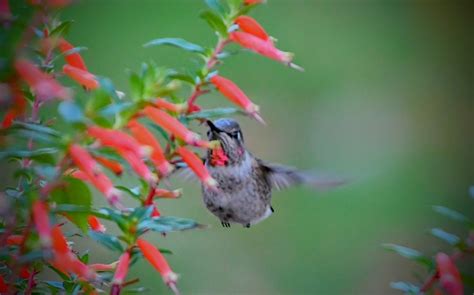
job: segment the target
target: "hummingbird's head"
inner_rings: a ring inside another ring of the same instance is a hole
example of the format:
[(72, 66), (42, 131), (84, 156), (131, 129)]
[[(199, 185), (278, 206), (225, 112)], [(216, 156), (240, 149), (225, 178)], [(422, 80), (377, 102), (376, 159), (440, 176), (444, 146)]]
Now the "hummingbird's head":
[[(223, 118), (215, 121), (208, 120), (207, 123), (209, 127), (207, 134), (209, 140), (219, 140), (225, 158), (225, 165), (239, 164), (244, 159), (245, 155), (244, 141), (241, 129), (237, 121), (227, 118)], [(218, 156), (215, 151), (209, 150), (208, 157), (212, 159)]]

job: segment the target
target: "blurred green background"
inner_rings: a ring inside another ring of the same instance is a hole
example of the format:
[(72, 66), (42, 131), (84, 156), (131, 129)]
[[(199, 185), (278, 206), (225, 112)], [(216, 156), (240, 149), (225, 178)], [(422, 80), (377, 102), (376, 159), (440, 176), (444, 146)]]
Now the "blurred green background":
[[(301, 188), (275, 193), (273, 204), (277, 214), (248, 230), (235, 225), (230, 229), (224, 228), (202, 205), (199, 185), (173, 181), (178, 186), (184, 185), (185, 195), (180, 201), (163, 201), (160, 205), (164, 214), (193, 218), (212, 227), (206, 230), (170, 234), (165, 238), (155, 235), (149, 237), (155, 244), (175, 251), (168, 261), (181, 276), (179, 284), (183, 294), (397, 294), (389, 286), (390, 281), (407, 280), (416, 281), (414, 271), (426, 276), (415, 264), (380, 248), (382, 243), (391, 242), (420, 249), (430, 256), (447, 247), (427, 232), (432, 227), (440, 227), (462, 234), (466, 233), (432, 211), (432, 204), (451, 206), (472, 216), (473, 201), (468, 198), (468, 188), (474, 181), (473, 25), (472, 6), (466, 2), (436, 1), (270, 1), (251, 13), (278, 41), (278, 48), (296, 53), (295, 62), (306, 69), (303, 74), (247, 51), (227, 60), (219, 71), (241, 86), (252, 99), (260, 105), (268, 126), (264, 127), (246, 118), (241, 119), (248, 147), (257, 155), (265, 159), (308, 169), (336, 172), (354, 179), (351, 184), (331, 191), (316, 192)], [(68, 39), (74, 44), (90, 48), (83, 54), (91, 72), (112, 78), (117, 88), (127, 92), (127, 69), (138, 70), (141, 62), (153, 60), (159, 65), (182, 68), (193, 63), (192, 55), (175, 48), (142, 48), (145, 42), (158, 37), (181, 37), (204, 46), (214, 46), (216, 38), (198, 14), (205, 8), (204, 1), (179, 0), (157, 1), (82, 1), (63, 12), (63, 18), (76, 20)], [(167, 293), (159, 275), (144, 261), (133, 268), (128, 277), (141, 276), (143, 284), (151, 289), (150, 294)], [(230, 105), (223, 97), (213, 93), (199, 99), (203, 106)], [(102, 248), (93, 248), (92, 259), (108, 262), (117, 259)]]

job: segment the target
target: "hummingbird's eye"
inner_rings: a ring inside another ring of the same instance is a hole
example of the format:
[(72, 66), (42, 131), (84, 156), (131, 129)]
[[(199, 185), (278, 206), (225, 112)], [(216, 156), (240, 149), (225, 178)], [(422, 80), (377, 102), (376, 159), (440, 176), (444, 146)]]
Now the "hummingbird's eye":
[(238, 131), (234, 131), (236, 132), (233, 132), (229, 134), (230, 136), (231, 137), (239, 140), (241, 139), (240, 132)]

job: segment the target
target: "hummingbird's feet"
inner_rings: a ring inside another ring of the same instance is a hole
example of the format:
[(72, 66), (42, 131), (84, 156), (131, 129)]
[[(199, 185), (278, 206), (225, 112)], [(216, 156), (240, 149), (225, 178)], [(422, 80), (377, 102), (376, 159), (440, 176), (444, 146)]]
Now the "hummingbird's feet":
[(271, 205), (270, 207), (272, 214), (274, 211), (273, 207)]
[(250, 223), (246, 223), (248, 224), (244, 225), (245, 228), (250, 228), (251, 224)]
[(229, 222), (227, 222), (221, 221), (221, 225), (224, 227), (230, 228), (231, 226)]

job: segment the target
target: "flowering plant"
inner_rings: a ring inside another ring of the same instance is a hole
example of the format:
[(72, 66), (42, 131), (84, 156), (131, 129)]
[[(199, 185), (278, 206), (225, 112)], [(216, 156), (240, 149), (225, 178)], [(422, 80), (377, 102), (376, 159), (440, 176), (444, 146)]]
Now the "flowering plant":
[[(1, 122), (1, 160), (12, 162), (7, 164), (9, 176), (16, 184), (4, 187), (1, 193), (0, 254), (0, 292), (39, 292), (96, 293), (109, 289), (111, 294), (118, 294), (138, 282), (139, 278), (126, 278), (129, 267), (139, 259), (145, 259), (156, 269), (173, 292), (178, 294), (177, 277), (163, 255), (168, 253), (145, 240), (144, 235), (151, 232), (164, 233), (199, 228), (201, 224), (189, 219), (162, 215), (157, 205), (159, 198), (175, 199), (181, 196), (181, 190), (163, 187), (164, 180), (183, 162), (193, 171), (205, 186), (215, 187), (216, 183), (192, 148), (216, 149), (219, 143), (204, 140), (189, 128), (191, 121), (203, 122), (208, 119), (236, 113), (247, 115), (263, 123), (259, 107), (230, 79), (220, 76), (216, 69), (230, 55), (225, 48), (231, 43), (300, 70), (292, 61), (292, 54), (279, 50), (274, 41), (256, 20), (246, 14), (263, 1), (253, 0), (206, 1), (209, 9), (200, 14), (218, 36), (215, 48), (208, 48), (177, 38), (163, 38), (150, 41), (144, 47), (171, 45), (193, 53), (201, 59), (201, 67), (197, 71), (183, 72), (157, 66), (151, 63), (144, 64), (140, 72), (130, 74), (130, 93), (119, 92), (109, 79), (90, 72), (81, 55), (83, 48), (71, 44), (66, 38), (72, 22), (57, 19), (57, 11), (70, 4), (71, 0), (36, 0), (18, 1), (0, 0), (1, 39), (7, 41), (1, 55), (1, 106), (5, 113)], [(88, 262), (88, 255), (71, 241), (71, 236), (88, 237), (117, 254), (117, 261), (92, 264)], [(197, 98), (215, 89), (238, 108), (202, 109), (197, 103)], [(139, 184), (131, 187), (117, 185), (117, 178), (125, 171), (133, 171)], [(107, 200), (108, 206), (98, 207), (93, 201), (90, 188), (99, 192)], [(41, 280), (38, 275), (49, 268), (57, 274), (57, 280)], [(117, 225), (119, 233), (115, 235), (105, 228), (102, 219)], [(187, 99), (183, 98), (180, 89), (187, 84), (191, 90)], [(69, 82), (76, 83), (71, 87), (64, 87)], [(134, 206), (125, 206), (133, 201)]]

